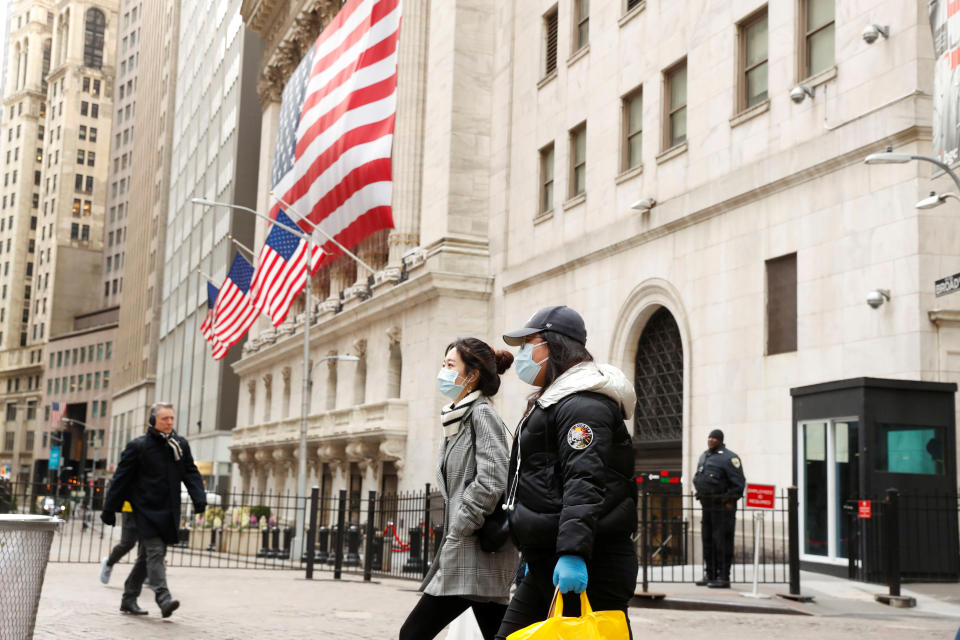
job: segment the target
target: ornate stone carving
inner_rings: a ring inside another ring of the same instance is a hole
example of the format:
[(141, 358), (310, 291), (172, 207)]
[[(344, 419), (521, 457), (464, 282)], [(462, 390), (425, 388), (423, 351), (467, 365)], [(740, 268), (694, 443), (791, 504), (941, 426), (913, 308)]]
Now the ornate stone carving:
[(386, 330), (386, 334), (389, 340), (391, 346), (400, 344), (401, 336), (401, 329), (397, 326), (393, 326)]
[(268, 392), (270, 391), (272, 384), (272, 380), (273, 376), (272, 373), (266, 373), (262, 376), (262, 380), (264, 385)]
[(256, 378), (250, 378), (247, 382), (248, 391), (251, 397), (251, 399), (255, 398), (256, 392), (256, 385), (257, 383)]
[(281, 375), (283, 382), (285, 388), (289, 388), (291, 379), (292, 369), (289, 365), (281, 369)]
[(361, 338), (354, 341), (352, 346), (354, 355), (359, 357), (363, 357), (366, 353), (367, 349), (367, 341), (365, 338)]

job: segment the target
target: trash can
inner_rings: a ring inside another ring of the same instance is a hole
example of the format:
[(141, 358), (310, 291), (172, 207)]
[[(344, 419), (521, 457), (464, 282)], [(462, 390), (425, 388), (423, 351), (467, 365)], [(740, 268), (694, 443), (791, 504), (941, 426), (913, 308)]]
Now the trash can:
[(54, 532), (62, 521), (52, 517), (35, 515), (2, 514), (0, 518), (0, 576), (4, 576), (3, 587), (0, 591), (0, 629), (5, 640), (28, 640), (32, 638), (46, 568)]

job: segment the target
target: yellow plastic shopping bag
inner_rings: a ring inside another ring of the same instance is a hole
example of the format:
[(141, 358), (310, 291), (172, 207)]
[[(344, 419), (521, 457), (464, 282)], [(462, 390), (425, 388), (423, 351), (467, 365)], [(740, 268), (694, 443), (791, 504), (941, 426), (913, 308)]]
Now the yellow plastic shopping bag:
[(562, 617), (562, 600), (557, 589), (554, 594), (554, 598), (548, 618), (510, 634), (506, 640), (628, 640), (629, 636), (628, 626), (624, 612), (619, 610), (593, 611), (585, 592), (581, 593), (581, 617)]

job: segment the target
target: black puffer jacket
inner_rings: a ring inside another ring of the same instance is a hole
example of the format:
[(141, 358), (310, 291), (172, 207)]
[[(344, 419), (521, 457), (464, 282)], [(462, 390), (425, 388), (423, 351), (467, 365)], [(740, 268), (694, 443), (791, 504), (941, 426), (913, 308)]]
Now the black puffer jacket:
[(193, 460), (188, 441), (182, 436), (174, 435), (180, 445), (181, 459), (176, 461), (172, 449), (161, 435), (150, 429), (147, 433), (130, 441), (124, 450), (109, 486), (103, 507), (103, 511), (120, 511), (124, 500), (129, 501), (132, 505), (139, 535), (143, 538), (159, 537), (169, 544), (177, 543), (181, 506), (180, 489), (181, 481), (185, 485), (196, 509), (202, 508), (206, 501), (202, 478)]
[(632, 441), (623, 419), (632, 412), (635, 402), (634, 390), (621, 372), (613, 367), (582, 363), (561, 376), (544, 393), (520, 424), (511, 455), (509, 501), (514, 507), (509, 516), (512, 538), (528, 558), (567, 555), (577, 555), (587, 559), (593, 556), (596, 543), (605, 539), (622, 539), (636, 532), (636, 492)]

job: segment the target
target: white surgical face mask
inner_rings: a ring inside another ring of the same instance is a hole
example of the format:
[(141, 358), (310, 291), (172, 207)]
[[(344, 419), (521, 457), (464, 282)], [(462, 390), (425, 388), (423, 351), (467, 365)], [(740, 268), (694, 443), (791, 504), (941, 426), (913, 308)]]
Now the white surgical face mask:
[(544, 362), (548, 360), (549, 356), (541, 361), (537, 362), (533, 360), (533, 350), (537, 345), (525, 342), (518, 352), (514, 363), (514, 367), (519, 378), (528, 384), (533, 385), (542, 368)]
[(456, 380), (460, 377), (458, 373), (455, 369), (451, 369), (441, 368), (437, 376), (437, 387), (442, 394), (450, 399), (454, 400), (464, 391), (464, 386), (456, 384)]

